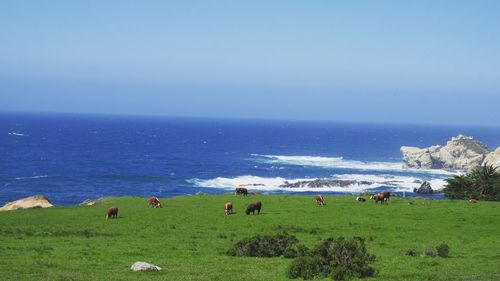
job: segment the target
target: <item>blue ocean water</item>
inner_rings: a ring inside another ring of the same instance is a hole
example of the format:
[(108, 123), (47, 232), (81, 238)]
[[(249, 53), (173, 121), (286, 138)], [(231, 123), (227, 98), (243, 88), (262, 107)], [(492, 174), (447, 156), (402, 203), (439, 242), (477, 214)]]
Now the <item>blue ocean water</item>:
[[(457, 134), (472, 135), (492, 148), (500, 146), (500, 129), (484, 127), (451, 127), (404, 125), (384, 125), (313, 122), (144, 117), (2, 113), (0, 117), (0, 204), (35, 194), (45, 194), (57, 205), (77, 204), (85, 199), (119, 195), (147, 196), (152, 195), (163, 197), (198, 193), (224, 193), (238, 185), (246, 185), (250, 189), (270, 193), (297, 192), (328, 193), (388, 190), (408, 193), (423, 180), (430, 180), (435, 187), (441, 186), (450, 173), (445, 171), (429, 171), (407, 170), (401, 168), (400, 146), (405, 145), (421, 147), (444, 143)], [(364, 183), (345, 187), (335, 186), (287, 188), (280, 187), (283, 183), (317, 178), (364, 181)]]

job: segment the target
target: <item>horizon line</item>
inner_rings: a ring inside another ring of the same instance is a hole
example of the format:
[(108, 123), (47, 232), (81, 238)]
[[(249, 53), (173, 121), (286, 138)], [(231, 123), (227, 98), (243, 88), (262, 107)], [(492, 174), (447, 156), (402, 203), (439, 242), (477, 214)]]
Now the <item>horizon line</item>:
[(111, 117), (124, 118), (128, 117), (141, 118), (168, 119), (199, 119), (214, 120), (253, 121), (266, 122), (266, 121), (275, 122), (315, 123), (346, 124), (373, 125), (379, 126), (382, 125), (402, 126), (406, 125), (415, 126), (448, 127), (482, 128), (500, 129), (500, 125), (494, 125), (474, 124), (468, 123), (464, 124), (452, 123), (430, 123), (400, 122), (367, 121), (332, 120), (322, 119), (276, 118), (262, 117), (264, 118), (254, 117), (215, 116), (174, 115), (163, 114), (125, 113), (113, 113), (91, 112), (76, 112), (54, 111), (38, 111), (16, 110), (4, 110), (0, 109), (0, 115), (18, 114), (25, 115), (53, 115), (70, 116), (74, 115), (94, 117)]

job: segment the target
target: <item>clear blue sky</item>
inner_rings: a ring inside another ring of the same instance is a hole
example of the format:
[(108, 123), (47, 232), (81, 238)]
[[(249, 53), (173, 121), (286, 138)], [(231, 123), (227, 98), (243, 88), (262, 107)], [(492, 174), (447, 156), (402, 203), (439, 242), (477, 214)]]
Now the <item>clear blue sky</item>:
[(37, 111), (167, 115), (350, 121), (500, 125), (500, 1), (207, 1), (0, 1), (0, 111)]

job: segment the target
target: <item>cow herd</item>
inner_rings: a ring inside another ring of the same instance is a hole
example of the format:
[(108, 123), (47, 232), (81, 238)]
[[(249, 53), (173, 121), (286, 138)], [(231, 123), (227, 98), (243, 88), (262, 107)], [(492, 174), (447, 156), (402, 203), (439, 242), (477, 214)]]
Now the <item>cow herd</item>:
[[(260, 213), (262, 206), (262, 201), (255, 201), (248, 204), (245, 212), (248, 216), (250, 213), (255, 214), (255, 212)], [(375, 200), (375, 203), (381, 202), (382, 204), (387, 202), (391, 196), (390, 192), (385, 191), (371, 196), (370, 199)], [(148, 206), (155, 208), (163, 208), (160, 201), (156, 196), (152, 196), (147, 199)], [(108, 208), (106, 214), (106, 219), (117, 218), (118, 214), (118, 208), (115, 206), (111, 206), (113, 207)], [(224, 206), (224, 211), (225, 215), (229, 215), (233, 214), (233, 206), (232, 202), (227, 202)], [(241, 195), (246, 196), (249, 194), (247, 188), (237, 187), (234, 193), (236, 195)], [(321, 195), (315, 195), (314, 198), (316, 203), (321, 206), (325, 205), (325, 198)], [(356, 197), (356, 201), (362, 203), (366, 201), (366, 199), (360, 196)]]
[[(255, 201), (248, 204), (246, 209), (245, 212), (248, 216), (250, 213), (255, 214), (256, 211), (259, 215), (262, 207), (262, 202), (260, 201)], [(224, 212), (227, 216), (233, 214), (233, 206), (232, 202), (227, 202), (224, 207)], [(247, 196), (249, 193), (247, 189), (242, 187), (237, 187), (235, 190), (234, 195), (238, 195)]]

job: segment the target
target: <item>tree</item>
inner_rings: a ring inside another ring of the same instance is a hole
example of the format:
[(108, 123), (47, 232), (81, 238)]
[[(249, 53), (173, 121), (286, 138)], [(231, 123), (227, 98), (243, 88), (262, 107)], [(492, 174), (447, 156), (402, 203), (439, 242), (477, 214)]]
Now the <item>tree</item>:
[(453, 199), (467, 199), (474, 198), (479, 200), (500, 201), (500, 173), (497, 168), (490, 165), (485, 165), (465, 175), (454, 176), (454, 177), (446, 180), (447, 183), (443, 191), (448, 198)]

